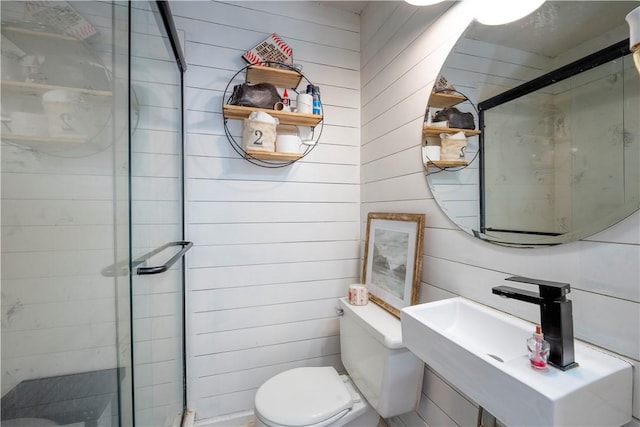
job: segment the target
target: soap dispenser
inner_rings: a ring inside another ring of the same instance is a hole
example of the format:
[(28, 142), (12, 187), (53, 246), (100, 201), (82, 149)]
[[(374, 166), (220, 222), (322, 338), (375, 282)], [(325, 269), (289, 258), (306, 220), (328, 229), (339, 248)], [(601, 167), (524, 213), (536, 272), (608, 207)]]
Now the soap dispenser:
[(546, 368), (550, 349), (550, 344), (544, 340), (540, 325), (536, 325), (535, 333), (527, 341), (527, 345), (530, 363), (533, 368), (542, 370)]

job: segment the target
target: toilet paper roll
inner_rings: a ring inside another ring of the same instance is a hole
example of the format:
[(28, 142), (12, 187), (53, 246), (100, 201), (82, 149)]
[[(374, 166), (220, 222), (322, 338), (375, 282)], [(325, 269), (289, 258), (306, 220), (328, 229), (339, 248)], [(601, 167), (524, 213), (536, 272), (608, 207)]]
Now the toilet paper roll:
[(298, 94), (296, 102), (296, 111), (299, 113), (312, 114), (312, 107), (313, 99), (312, 95), (302, 93)]
[(279, 111), (291, 112), (290, 106), (285, 104), (282, 102), (277, 102), (274, 106), (274, 110)]
[(366, 305), (368, 302), (368, 291), (365, 285), (359, 284), (354, 284), (349, 286), (348, 301), (351, 305)]
[(439, 161), (441, 158), (441, 146), (437, 146), (433, 145), (435, 146), (423, 146), (423, 160), (425, 163), (429, 161)]
[(300, 153), (302, 141), (298, 135), (282, 134), (278, 134), (275, 142), (276, 152), (291, 153)]

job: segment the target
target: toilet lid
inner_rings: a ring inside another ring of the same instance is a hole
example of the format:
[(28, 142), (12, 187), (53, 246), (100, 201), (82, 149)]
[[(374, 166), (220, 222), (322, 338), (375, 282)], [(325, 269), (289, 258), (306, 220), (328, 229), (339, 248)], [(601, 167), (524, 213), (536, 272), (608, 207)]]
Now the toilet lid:
[(342, 379), (333, 367), (309, 367), (292, 369), (279, 374), (266, 381), (257, 391), (255, 399), (255, 409), (265, 419), (279, 425), (302, 426), (317, 424), (351, 408), (353, 404), (352, 397)]

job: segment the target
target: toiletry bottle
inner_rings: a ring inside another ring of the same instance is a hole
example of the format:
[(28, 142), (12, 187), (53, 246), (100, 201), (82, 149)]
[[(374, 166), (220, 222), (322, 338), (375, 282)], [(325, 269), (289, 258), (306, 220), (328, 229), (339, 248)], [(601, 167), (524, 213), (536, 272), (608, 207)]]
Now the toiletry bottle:
[(313, 86), (313, 94), (312, 92), (313, 98), (313, 106), (312, 110), (313, 114), (320, 115), (321, 113), (320, 94), (320, 90), (318, 86)]
[(550, 349), (550, 344), (544, 340), (540, 325), (536, 325), (535, 333), (527, 341), (527, 346), (531, 365), (533, 368), (542, 370), (546, 368)]

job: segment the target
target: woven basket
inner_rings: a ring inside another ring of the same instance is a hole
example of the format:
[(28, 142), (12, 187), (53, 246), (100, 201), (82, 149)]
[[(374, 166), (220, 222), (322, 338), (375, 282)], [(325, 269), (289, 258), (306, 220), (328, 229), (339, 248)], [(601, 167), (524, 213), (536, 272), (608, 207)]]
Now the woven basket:
[(444, 161), (464, 160), (465, 156), (465, 152), (467, 141), (466, 137), (465, 139), (441, 138), (441, 150), (440, 159)]
[(243, 146), (245, 150), (270, 152), (274, 152), (275, 150), (276, 129), (277, 127), (276, 123), (270, 123), (254, 120), (245, 119), (244, 124), (242, 138)]

